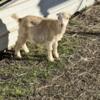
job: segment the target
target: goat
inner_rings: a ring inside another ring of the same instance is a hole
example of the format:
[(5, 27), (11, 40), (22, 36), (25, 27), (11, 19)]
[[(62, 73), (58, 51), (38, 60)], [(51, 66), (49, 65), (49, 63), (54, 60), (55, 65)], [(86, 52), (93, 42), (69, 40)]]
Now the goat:
[[(59, 56), (58, 49), (57, 51), (58, 44), (58, 40), (59, 42), (62, 38), (66, 30), (66, 27), (68, 23), (70, 16), (70, 15), (64, 12), (65, 13), (59, 13), (57, 14), (58, 18), (57, 20), (55, 19), (50, 19), (41, 17), (33, 16), (26, 16), (22, 18), (18, 18), (16, 15), (12, 16), (12, 17), (18, 21), (19, 25), (18, 35), (18, 39), (15, 46), (15, 55), (17, 55), (17, 57), (21, 58), (20, 50), (21, 48), (26, 52), (24, 53), (28, 53), (29, 51), (29, 50), (26, 45), (27, 40), (28, 41), (34, 44), (34, 43), (39, 44), (45, 44), (46, 50), (47, 48), (48, 56), (48, 60), (52, 62), (54, 61), (54, 57), (56, 58), (56, 59), (60, 59)], [(53, 54), (54, 56), (53, 58)]]

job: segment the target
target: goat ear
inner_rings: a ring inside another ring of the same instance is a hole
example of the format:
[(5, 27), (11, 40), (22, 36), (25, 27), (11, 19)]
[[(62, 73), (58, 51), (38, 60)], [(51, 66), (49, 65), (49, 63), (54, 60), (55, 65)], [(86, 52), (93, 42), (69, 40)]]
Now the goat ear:
[(69, 19), (72, 15), (68, 13), (68, 14)]
[(66, 13), (66, 16), (68, 19), (71, 18), (72, 15), (70, 13)]

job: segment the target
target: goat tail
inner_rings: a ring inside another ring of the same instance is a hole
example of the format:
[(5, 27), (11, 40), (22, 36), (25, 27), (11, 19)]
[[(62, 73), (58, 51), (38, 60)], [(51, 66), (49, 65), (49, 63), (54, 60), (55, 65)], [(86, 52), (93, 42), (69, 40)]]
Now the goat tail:
[(15, 14), (14, 13), (11, 17), (19, 22), (21, 21), (21, 18), (20, 18)]

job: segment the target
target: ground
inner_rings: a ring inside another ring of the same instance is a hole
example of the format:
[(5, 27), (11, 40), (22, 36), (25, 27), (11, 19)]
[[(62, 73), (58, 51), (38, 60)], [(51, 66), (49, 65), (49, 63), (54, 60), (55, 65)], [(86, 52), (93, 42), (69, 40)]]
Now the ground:
[(91, 7), (71, 19), (66, 32), (63, 39), (62, 40), (59, 44), (59, 51), (61, 59), (60, 61), (56, 61), (53, 63), (49, 62), (46, 57), (45, 50), (38, 48), (33, 47), (31, 46), (33, 45), (29, 44), (28, 45), (30, 49), (30, 53), (26, 55), (23, 51), (22, 53), (23, 55), (23, 59), (19, 60), (14, 57), (11, 51), (5, 52), (0, 54), (0, 85), (0, 100), (100, 100), (100, 4)]

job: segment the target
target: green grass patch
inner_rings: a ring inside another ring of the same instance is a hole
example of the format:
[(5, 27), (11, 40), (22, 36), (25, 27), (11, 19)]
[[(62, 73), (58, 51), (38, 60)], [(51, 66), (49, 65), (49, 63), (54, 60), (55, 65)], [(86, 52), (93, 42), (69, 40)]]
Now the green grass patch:
[(0, 70), (0, 76), (1, 80), (0, 85), (0, 100), (5, 100), (7, 97), (7, 100), (18, 100), (18, 98), (22, 98), (24, 97), (26, 98), (27, 96), (35, 94), (36, 91), (35, 91), (37, 87), (38, 87), (45, 84), (56, 75), (63, 72), (65, 66), (67, 65), (66, 60), (63, 59), (67, 57), (65, 56), (70, 56), (75, 51), (76, 47), (77, 43), (78, 45), (78, 40), (74, 38), (70, 37), (67, 37), (67, 35), (65, 35), (61, 42), (59, 44), (59, 52), (62, 60), (53, 62), (53, 63), (48, 61), (46, 57), (45, 51), (41, 49), (36, 49), (29, 44), (28, 45), (30, 49), (30, 53), (28, 54), (27, 55), (22, 52), (23, 54), (23, 59), (21, 60), (9, 60), (7, 61), (11, 63), (7, 63), (5, 61), (4, 64), (6, 66), (2, 66)]

